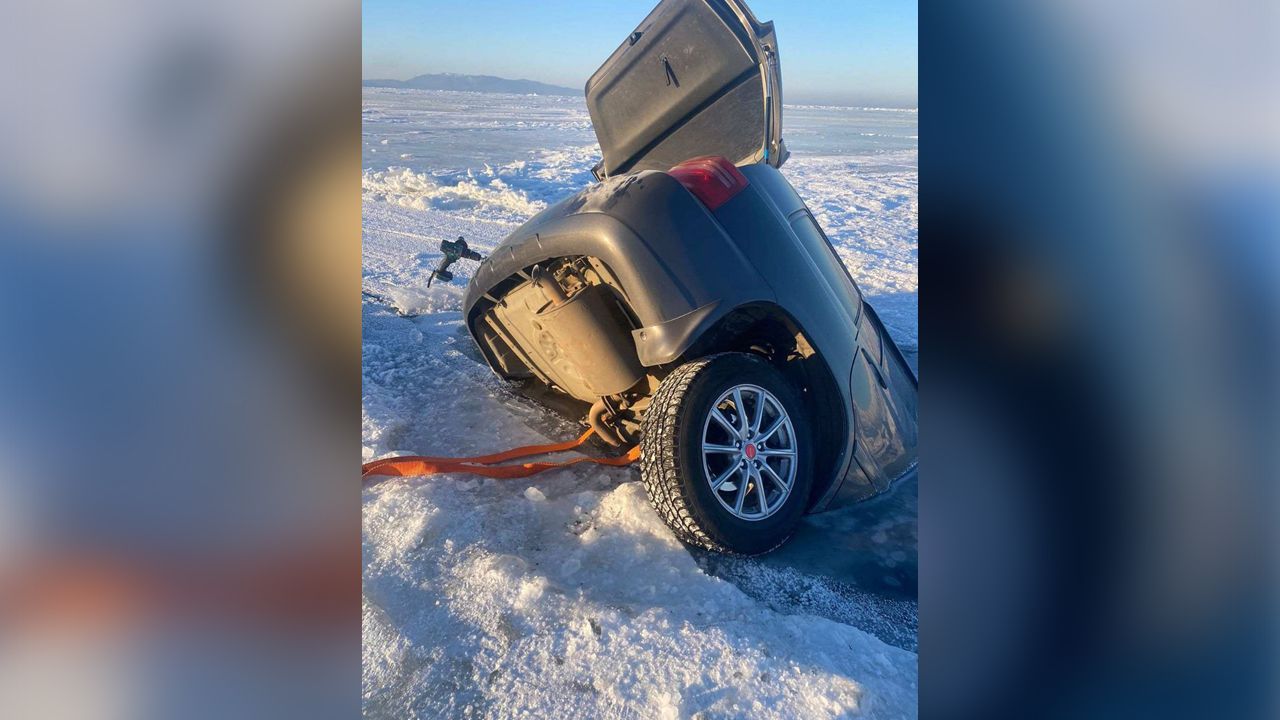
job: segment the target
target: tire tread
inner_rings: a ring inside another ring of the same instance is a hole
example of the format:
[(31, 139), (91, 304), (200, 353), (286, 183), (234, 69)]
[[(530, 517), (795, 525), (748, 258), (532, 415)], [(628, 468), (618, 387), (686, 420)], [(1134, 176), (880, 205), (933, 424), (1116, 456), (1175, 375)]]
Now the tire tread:
[[(686, 398), (694, 382), (717, 358), (734, 353), (723, 353), (693, 360), (679, 367), (663, 380), (654, 396), (642, 422), (640, 468), (642, 481), (652, 506), (678, 539), (687, 544), (725, 554), (744, 555), (711, 536), (694, 515), (695, 499), (689, 495), (679, 473), (679, 458), (681, 453), (679, 423)], [(788, 533), (774, 545), (755, 554), (764, 554), (784, 544), (792, 533)], [(748, 355), (765, 364), (764, 359)]]

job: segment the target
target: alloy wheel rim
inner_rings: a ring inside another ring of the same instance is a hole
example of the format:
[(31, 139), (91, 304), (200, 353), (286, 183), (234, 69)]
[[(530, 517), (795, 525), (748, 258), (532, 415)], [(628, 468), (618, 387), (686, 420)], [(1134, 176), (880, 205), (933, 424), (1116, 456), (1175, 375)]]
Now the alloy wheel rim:
[(792, 422), (781, 402), (769, 391), (757, 385), (741, 384), (727, 389), (711, 406), (704, 421), (701, 450), (704, 473), (713, 494), (725, 510), (741, 520), (760, 521), (772, 516), (784, 505), (792, 490), (797, 472), (798, 446)]

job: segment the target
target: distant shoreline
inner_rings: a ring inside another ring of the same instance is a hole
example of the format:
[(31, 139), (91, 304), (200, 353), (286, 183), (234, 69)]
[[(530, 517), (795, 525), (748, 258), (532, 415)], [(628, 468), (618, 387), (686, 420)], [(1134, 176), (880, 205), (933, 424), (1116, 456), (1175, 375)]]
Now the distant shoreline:
[(581, 90), (524, 79), (511, 79), (485, 75), (469, 75), (450, 73), (421, 74), (407, 80), (383, 79), (362, 79), (362, 87), (400, 89), (409, 89), (516, 94), (530, 94), (572, 96), (582, 94)]
[[(450, 92), (523, 96), (536, 95), (552, 95), (560, 97), (581, 97), (582, 93), (576, 90), (572, 91), (552, 93), (529, 91), (483, 90), (473, 89), (429, 88), (374, 84), (384, 82), (380, 80), (363, 80), (362, 89), (414, 90), (428, 92)], [(783, 103), (786, 109), (834, 109), (878, 112), (918, 113), (918, 108), (912, 107), (871, 106), (833, 103)]]

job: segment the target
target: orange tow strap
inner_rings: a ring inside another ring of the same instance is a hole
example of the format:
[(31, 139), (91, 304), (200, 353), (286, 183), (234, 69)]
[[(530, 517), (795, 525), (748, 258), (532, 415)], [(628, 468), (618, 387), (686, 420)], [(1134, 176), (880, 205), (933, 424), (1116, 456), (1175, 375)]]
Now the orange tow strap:
[(530, 462), (513, 465), (497, 465), (502, 462), (532, 456), (573, 450), (584, 444), (596, 432), (591, 428), (575, 440), (551, 444), (527, 446), (487, 455), (454, 458), (422, 456), (401, 456), (372, 461), (362, 465), (362, 480), (375, 476), (398, 476), (402, 477), (425, 476), (443, 473), (465, 473), (500, 479), (523, 478), (545, 471), (586, 462), (610, 466), (624, 466), (632, 463), (640, 457), (639, 445), (633, 447), (622, 456), (604, 458), (582, 457), (556, 462)]

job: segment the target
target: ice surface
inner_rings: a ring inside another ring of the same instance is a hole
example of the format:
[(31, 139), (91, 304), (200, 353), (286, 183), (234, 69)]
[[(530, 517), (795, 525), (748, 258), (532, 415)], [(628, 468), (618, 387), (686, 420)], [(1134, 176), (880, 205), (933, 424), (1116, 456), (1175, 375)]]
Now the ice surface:
[[(759, 584), (749, 593), (713, 574), (674, 538), (651, 509), (633, 470), (577, 466), (527, 480), (505, 481), (458, 476), (387, 481), (364, 488), (364, 704), (367, 715), (381, 717), (847, 717), (915, 717), (917, 656), (854, 626), (868, 616), (860, 607), (832, 608), (851, 597), (802, 584), (808, 603), (768, 602), (769, 590), (796, 585), (784, 570), (733, 565), (734, 582)], [(485, 253), (532, 213), (591, 182), (590, 167), (599, 158), (584, 105), (576, 98), (368, 89), (364, 90), (363, 431), (364, 459), (399, 453), (461, 455), (572, 437), (578, 428), (515, 394), (487, 370), (462, 325), (459, 310), (470, 268), (460, 262), (454, 282), (426, 284), (441, 240), (462, 237)], [(917, 346), (916, 114), (868, 109), (787, 107), (787, 139), (793, 155), (783, 170), (809, 204), (857, 281), (909, 357)]]

